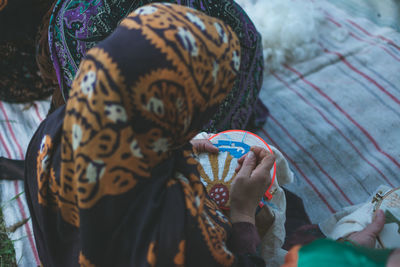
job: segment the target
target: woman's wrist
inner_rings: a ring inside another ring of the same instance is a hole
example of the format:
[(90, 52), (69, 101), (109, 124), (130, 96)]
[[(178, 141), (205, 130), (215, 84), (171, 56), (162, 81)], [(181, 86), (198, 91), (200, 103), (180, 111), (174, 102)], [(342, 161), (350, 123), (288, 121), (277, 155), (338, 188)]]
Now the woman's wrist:
[(231, 217), (230, 215), (231, 221), (232, 223), (245, 222), (251, 223), (251, 224), (255, 225), (255, 215), (250, 215), (246, 213), (238, 212), (231, 210)]
[(259, 245), (261, 241), (256, 228), (253, 224), (246, 222), (237, 222), (232, 224), (232, 230), (230, 238), (228, 242), (228, 246), (230, 250), (234, 253), (239, 255), (248, 254), (256, 254), (257, 250), (257, 246)]

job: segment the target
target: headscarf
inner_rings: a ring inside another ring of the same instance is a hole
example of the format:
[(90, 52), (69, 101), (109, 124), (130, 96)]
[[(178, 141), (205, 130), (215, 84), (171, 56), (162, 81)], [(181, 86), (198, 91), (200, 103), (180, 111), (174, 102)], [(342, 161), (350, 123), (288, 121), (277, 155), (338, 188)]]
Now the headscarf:
[[(40, 258), (45, 266), (74, 266), (78, 262), (83, 266), (229, 266), (238, 264), (238, 259), (226, 247), (231, 224), (208, 197), (200, 180), (190, 140), (210, 117), (232, 88), (240, 65), (240, 47), (238, 39), (232, 30), (221, 21), (190, 8), (171, 4), (151, 4), (138, 9), (121, 22), (112, 35), (90, 50), (81, 64), (75, 79), (65, 111), (62, 107), (49, 116), (36, 133), (28, 149), (26, 172), (26, 188)], [(36, 167), (32, 163), (32, 155), (36, 155)], [(62, 130), (60, 126), (65, 115)]]
[[(49, 41), (51, 57), (53, 61), (59, 83), (65, 100), (69, 97), (70, 87), (75, 76), (80, 62), (88, 50), (113, 32), (120, 20), (135, 9), (148, 3), (159, 2), (155, 0), (95, 0), (91, 1), (81, 0), (58, 0), (53, 12), (49, 29)], [(218, 18), (230, 26), (239, 38), (242, 52), (240, 70), (230, 93), (220, 105), (211, 119), (205, 126), (204, 130), (214, 132), (231, 129), (243, 129), (247, 124), (255, 106), (262, 83), (263, 61), (261, 38), (255, 27), (243, 9), (232, 0), (220, 0), (216, 1), (202, 0), (168, 0), (164, 1), (194, 8), (210, 16)], [(261, 107), (260, 123), (265, 122), (266, 114)]]

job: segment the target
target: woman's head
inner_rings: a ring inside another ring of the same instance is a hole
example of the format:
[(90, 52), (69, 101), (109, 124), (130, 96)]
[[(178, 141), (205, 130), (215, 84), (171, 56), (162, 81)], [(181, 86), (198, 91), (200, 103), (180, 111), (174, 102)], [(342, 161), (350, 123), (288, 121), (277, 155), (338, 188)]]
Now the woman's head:
[[(147, 3), (160, 2), (156, 0), (139, 1), (135, 0), (112, 0), (92, 1), (89, 5), (87, 0), (58, 0), (53, 10), (49, 28), (49, 42), (50, 54), (61, 90), (62, 98), (66, 101), (69, 97), (70, 88), (78, 70), (80, 63), (89, 49), (95, 46), (113, 33), (120, 21), (131, 12)], [(202, 128), (211, 131), (220, 131), (230, 129), (246, 127), (262, 84), (262, 74), (263, 64), (261, 38), (252, 22), (241, 7), (232, 0), (220, 0), (216, 1), (202, 0), (169, 0), (163, 1), (194, 8), (212, 17), (218, 18), (231, 27), (238, 37), (241, 46), (240, 69), (231, 91), (224, 102), (218, 108), (211, 119)], [(56, 108), (64, 101), (54, 101)]]
[[(153, 166), (167, 157), (172, 150), (187, 143), (211, 117), (220, 103), (231, 90), (240, 66), (240, 47), (238, 39), (231, 29), (221, 21), (190, 8), (169, 4), (153, 4), (139, 8), (122, 21), (113, 34), (90, 50), (81, 64), (73, 84), (67, 109), (75, 111), (77, 116), (73, 116), (66, 120), (72, 130), (70, 137), (78, 136), (80, 140), (71, 141), (73, 144), (90, 142), (93, 137), (90, 132), (72, 126), (86, 123), (88, 128), (94, 127), (108, 128), (118, 136), (123, 133), (127, 147), (131, 146), (131, 152), (145, 162)], [(102, 154), (103, 141), (99, 140), (94, 153)]]

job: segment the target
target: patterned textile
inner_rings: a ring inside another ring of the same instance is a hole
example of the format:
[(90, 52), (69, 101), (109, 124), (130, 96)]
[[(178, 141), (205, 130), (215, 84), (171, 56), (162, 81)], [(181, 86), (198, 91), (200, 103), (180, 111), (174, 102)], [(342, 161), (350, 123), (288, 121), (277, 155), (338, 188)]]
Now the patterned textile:
[[(49, 39), (51, 56), (56, 70), (57, 76), (64, 98), (68, 99), (69, 91), (79, 65), (87, 50), (94, 46), (113, 32), (120, 20), (133, 10), (147, 3), (158, 2), (153, 0), (113, 0), (103, 1), (93, 0), (89, 1), (79, 0), (58, 0), (51, 19), (49, 31)], [(240, 74), (236, 80), (232, 91), (216, 112), (213, 118), (205, 127), (207, 132), (216, 132), (229, 129), (244, 129), (248, 123), (257, 99), (262, 82), (263, 62), (261, 37), (245, 12), (235, 3), (231, 0), (212, 1), (208, 0), (171, 0), (164, 1), (192, 7), (209, 15), (221, 19), (233, 29), (239, 38), (242, 52)], [(262, 125), (268, 113), (263, 112), (258, 115), (257, 125)], [(260, 101), (258, 105), (263, 105)]]
[(231, 90), (240, 66), (240, 47), (238, 39), (232, 30), (221, 21), (198, 11), (177, 5), (154, 4), (141, 7), (124, 19), (110, 36), (88, 52), (75, 78), (67, 105), (56, 110), (41, 125), (32, 140), (28, 149), (26, 164), (26, 193), (31, 213), (39, 256), (44, 266), (75, 266), (79, 263), (83, 266), (264, 266), (263, 261), (255, 256), (235, 256), (226, 246), (231, 227), (228, 220), (206, 194), (197, 170), (198, 164), (194, 157), (189, 141), (200, 129)]

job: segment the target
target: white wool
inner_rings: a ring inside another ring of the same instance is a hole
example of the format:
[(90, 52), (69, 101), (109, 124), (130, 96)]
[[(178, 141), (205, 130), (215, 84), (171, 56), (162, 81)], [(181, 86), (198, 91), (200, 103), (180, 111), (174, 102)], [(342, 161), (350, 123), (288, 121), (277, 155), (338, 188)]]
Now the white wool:
[(237, 2), (247, 13), (262, 36), (264, 58), (266, 71), (280, 69), (283, 63), (303, 61), (311, 58), (317, 55), (320, 50), (317, 40), (319, 27), (322, 21), (322, 15), (317, 9), (311, 1), (301, 0), (237, 0)]

